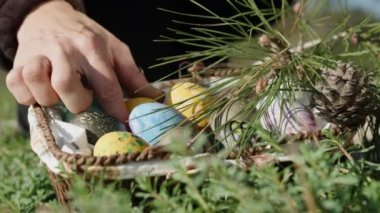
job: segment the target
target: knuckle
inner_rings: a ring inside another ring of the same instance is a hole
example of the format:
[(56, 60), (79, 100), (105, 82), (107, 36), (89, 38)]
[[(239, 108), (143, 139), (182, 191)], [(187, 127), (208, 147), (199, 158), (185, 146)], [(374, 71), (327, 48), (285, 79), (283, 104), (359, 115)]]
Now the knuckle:
[(82, 32), (81, 35), (78, 40), (80, 48), (82, 49), (82, 51), (89, 53), (95, 52), (98, 48), (97, 47), (99, 46), (100, 38), (98, 34), (88, 30)]
[(10, 88), (17, 87), (22, 80), (23, 80), (20, 72), (18, 71), (12, 71), (14, 70), (10, 71), (6, 77), (6, 84), (8, 88)]
[(47, 70), (44, 70), (42, 65), (40, 64), (42, 63), (31, 63), (23, 68), (22, 75), (25, 81), (34, 82), (40, 82), (44, 80), (44, 72)]

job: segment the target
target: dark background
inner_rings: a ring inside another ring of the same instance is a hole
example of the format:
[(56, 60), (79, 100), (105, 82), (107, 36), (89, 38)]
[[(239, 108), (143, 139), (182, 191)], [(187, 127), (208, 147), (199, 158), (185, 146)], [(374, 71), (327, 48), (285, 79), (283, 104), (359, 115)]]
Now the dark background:
[[(195, 23), (202, 23), (202, 20), (174, 14), (158, 10), (158, 8), (162, 8), (179, 12), (189, 13), (206, 14), (206, 12), (188, 0), (150, 0), (128, 1), (112, 0), (106, 1), (88, 0), (86, 2), (87, 14), (127, 44), (130, 48), (138, 65), (144, 69), (147, 76), (150, 81), (156, 80), (176, 70), (180, 64), (175, 63), (167, 66), (151, 69), (147, 67), (158, 63), (157, 59), (162, 57), (181, 54), (187, 51), (196, 51), (195, 47), (185, 46), (178, 43), (154, 42), (153, 40), (158, 39), (160, 35), (173, 36), (173, 33), (168, 31), (167, 28), (171, 28), (188, 31), (189, 26), (173, 23), (173, 19)], [(227, 16), (237, 14), (226, 1), (216, 0), (198, 0), (198, 2), (222, 16)], [(262, 2), (256, 1), (260, 7), (264, 7)], [(228, 32), (230, 29), (226, 26), (223, 30)]]

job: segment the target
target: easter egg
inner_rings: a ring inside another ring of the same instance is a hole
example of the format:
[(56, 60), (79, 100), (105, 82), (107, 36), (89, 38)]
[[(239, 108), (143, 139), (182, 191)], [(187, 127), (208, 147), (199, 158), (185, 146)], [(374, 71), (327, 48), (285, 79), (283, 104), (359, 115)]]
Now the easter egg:
[(145, 141), (140, 138), (133, 136), (130, 132), (122, 131), (117, 131), (115, 132), (110, 132), (100, 137), (96, 143), (94, 149), (94, 156), (108, 156), (120, 154), (139, 153), (149, 146)]
[(126, 99), (124, 102), (125, 105), (128, 111), (129, 112), (130, 112), (137, 106), (144, 103), (155, 102), (154, 100), (148, 98), (142, 97), (138, 97), (136, 98)]
[(248, 101), (239, 100), (229, 103), (223, 107), (221, 111), (215, 112), (211, 117), (211, 128), (215, 134), (215, 138), (221, 142), (227, 149), (231, 149), (236, 146), (240, 138), (244, 131), (246, 131), (249, 125), (250, 120), (255, 112), (255, 110), (248, 110), (247, 107), (249, 103)]
[(70, 122), (71, 123), (86, 129), (87, 138), (89, 143), (91, 144), (95, 144), (99, 137), (109, 132), (117, 131), (121, 131), (125, 130), (125, 128), (124, 124), (123, 124), (112, 117), (103, 112), (97, 111), (88, 111), (86, 112), (80, 113), (73, 116)]
[(129, 125), (133, 133), (140, 137), (152, 145), (158, 142), (164, 133), (170, 129), (176, 126), (184, 120), (183, 116), (178, 112), (174, 109), (166, 105), (156, 102), (151, 103), (145, 103), (137, 106), (131, 111), (129, 119)]
[[(201, 115), (204, 111), (209, 105), (212, 100), (207, 92), (206, 88), (200, 86), (196, 84), (189, 82), (182, 82), (174, 85), (171, 90), (169, 94), (169, 104), (173, 105), (173, 107), (183, 114), (187, 119), (193, 120), (197, 119), (197, 116)], [(206, 118), (201, 120), (196, 124), (200, 127), (205, 127), (208, 122), (208, 118)]]
[[(300, 91), (295, 98), (295, 100), (285, 99), (283, 94), (278, 94), (270, 104), (266, 110), (260, 118), (260, 122), (263, 128), (276, 134), (281, 135), (295, 134), (306, 133), (314, 133), (321, 129), (321, 123), (313, 113), (309, 105), (311, 97), (311, 94), (304, 92), (300, 93)], [(260, 103), (256, 106), (260, 107), (263, 103)]]

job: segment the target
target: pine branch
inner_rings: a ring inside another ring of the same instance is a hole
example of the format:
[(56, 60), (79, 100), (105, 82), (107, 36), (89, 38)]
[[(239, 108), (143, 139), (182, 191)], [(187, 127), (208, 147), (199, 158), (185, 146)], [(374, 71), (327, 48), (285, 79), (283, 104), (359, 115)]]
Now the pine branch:
[[(211, 64), (202, 66), (199, 70), (193, 71), (190, 63), (179, 70), (192, 70), (190, 74), (195, 82), (200, 79), (209, 77), (219, 72), (217, 67), (220, 63), (229, 62), (230, 66), (224, 73), (223, 79), (231, 79), (230, 83), (222, 83), (209, 88), (209, 93), (217, 97), (219, 92), (225, 88), (228, 92), (224, 97), (216, 100), (211, 108), (200, 114), (193, 121), (201, 120), (213, 114), (222, 112), (224, 107), (238, 100), (250, 100), (243, 112), (255, 110), (248, 123), (248, 128), (241, 133), (240, 141), (242, 145), (251, 141), (252, 135), (256, 135), (260, 120), (274, 101), (280, 99), (287, 100), (282, 105), (296, 101), (296, 94), (300, 92), (319, 94), (315, 86), (325, 80), (321, 73), (324, 68), (335, 69), (342, 59), (346, 61), (368, 55), (374, 61), (379, 48), (372, 36), (380, 32), (380, 25), (371, 24), (369, 18), (354, 26), (348, 27), (348, 16), (325, 36), (320, 36), (310, 20), (310, 15), (306, 15), (305, 8), (306, 1), (292, 7), (282, 0), (281, 9), (274, 8), (274, 1), (270, 10), (260, 10), (253, 0), (241, 0), (235, 1), (225, 0), (237, 14), (229, 17), (223, 17), (217, 14), (197, 1), (190, 1), (204, 11), (206, 15), (171, 12), (176, 14), (210, 20), (210, 23), (192, 23), (176, 20), (174, 23), (191, 26), (191, 30), (187, 32), (169, 28), (177, 36), (162, 36), (160, 42), (177, 42), (201, 48), (204, 50), (191, 51), (180, 55), (170, 56), (160, 59), (162, 62), (154, 66), (160, 66), (170, 63), (176, 63), (184, 61), (192, 61), (200, 63), (212, 60)], [(285, 32), (286, 26), (290, 26), (290, 32), (296, 33), (288, 35), (299, 38), (293, 43)], [(261, 21), (256, 25), (250, 22), (250, 17), (256, 17)], [(220, 31), (219, 26), (231, 27), (232, 32)], [(270, 22), (283, 24), (283, 29), (277, 27)], [(326, 18), (316, 18), (315, 21), (329, 20)], [(276, 126), (277, 132), (281, 133), (281, 126)], [(370, 73), (365, 69), (364, 74)]]

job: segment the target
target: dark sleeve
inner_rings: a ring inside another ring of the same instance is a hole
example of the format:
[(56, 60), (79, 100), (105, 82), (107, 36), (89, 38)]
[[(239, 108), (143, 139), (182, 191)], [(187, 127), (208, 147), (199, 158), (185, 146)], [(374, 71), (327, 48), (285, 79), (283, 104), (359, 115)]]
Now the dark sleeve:
[[(18, 44), (17, 39), (17, 32), (24, 19), (30, 11), (40, 4), (50, 0), (0, 0), (0, 55), (1, 61), (3, 65), (8, 66), (12, 63), (15, 56)], [(65, 0), (72, 4), (74, 8), (83, 11), (84, 7), (82, 1), (83, 0)]]

